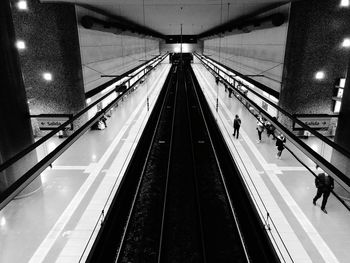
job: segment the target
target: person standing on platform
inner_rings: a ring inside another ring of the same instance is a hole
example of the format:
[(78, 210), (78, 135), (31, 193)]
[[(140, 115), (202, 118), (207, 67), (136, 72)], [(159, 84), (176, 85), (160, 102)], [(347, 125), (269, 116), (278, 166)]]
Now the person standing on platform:
[(216, 81), (216, 85), (220, 84), (219, 83), (219, 76), (216, 76), (215, 81)]
[(231, 87), (228, 88), (229, 94), (229, 98), (233, 97), (232, 96), (232, 92), (233, 92)]
[(235, 115), (235, 118), (233, 122), (233, 126), (234, 130), (233, 137), (237, 136), (236, 137), (238, 140), (239, 135), (239, 131), (241, 124), (241, 120), (238, 115)]
[(264, 126), (262, 117), (259, 117), (257, 121), (257, 128), (256, 128), (258, 132), (258, 139), (257, 143), (261, 143), (261, 136), (264, 129)]
[[(315, 183), (317, 190), (316, 196), (313, 199), (313, 204), (316, 205), (316, 201), (323, 195), (323, 198), (321, 206), (321, 210), (325, 213), (327, 214), (327, 210), (325, 209), (328, 198), (331, 192), (334, 187), (334, 179), (326, 173), (322, 171), (317, 175), (315, 179)], [(315, 167), (318, 168), (318, 166)]]
[(281, 159), (281, 155), (283, 150), (284, 150), (284, 144), (286, 141), (285, 137), (281, 134), (276, 138), (276, 139), (277, 153), (276, 158)]
[(268, 120), (265, 124), (267, 135), (268, 139), (272, 134), (272, 138), (274, 141), (274, 136), (275, 136), (274, 134), (275, 128)]

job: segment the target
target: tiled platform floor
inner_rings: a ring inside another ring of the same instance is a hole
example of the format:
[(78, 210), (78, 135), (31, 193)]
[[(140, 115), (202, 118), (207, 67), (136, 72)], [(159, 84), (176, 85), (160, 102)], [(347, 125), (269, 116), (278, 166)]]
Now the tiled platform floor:
[[(314, 178), (287, 150), (283, 152), (281, 160), (275, 158), (276, 152), (275, 141), (263, 134), (262, 143), (257, 144), (256, 120), (242, 104), (233, 96), (229, 98), (222, 85), (218, 89), (214, 78), (201, 64), (194, 64), (193, 68), (227, 142), (237, 162), (247, 181), (251, 182), (249, 187), (259, 189), (260, 195), (280, 233), (295, 263), (296, 262), (349, 262), (350, 250), (348, 249), (350, 244), (350, 214), (336, 198), (331, 195), (327, 204), (328, 214), (324, 214), (320, 209), (321, 198), (316, 207), (312, 203), (312, 199), (315, 194)], [(239, 140), (234, 139), (232, 135), (233, 131), (232, 122), (236, 113), (242, 120)], [(306, 156), (303, 161), (312, 169), (316, 166)], [(219, 108), (218, 113), (214, 112), (217, 93), (219, 98)]]

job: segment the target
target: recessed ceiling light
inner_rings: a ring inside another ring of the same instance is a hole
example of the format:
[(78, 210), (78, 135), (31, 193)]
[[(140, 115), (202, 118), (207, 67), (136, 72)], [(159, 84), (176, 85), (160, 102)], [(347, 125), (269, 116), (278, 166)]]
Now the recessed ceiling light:
[(347, 48), (350, 47), (350, 38), (345, 38), (342, 43), (342, 46)]
[(325, 75), (326, 74), (322, 71), (318, 71), (317, 73), (316, 71), (315, 78), (315, 79), (319, 80), (324, 79)]
[(23, 10), (27, 10), (28, 9), (27, 2), (23, 0), (19, 0), (21, 1), (18, 1), (17, 5), (18, 9)]
[(19, 41), (16, 41), (16, 47), (20, 50), (22, 50), (26, 48), (25, 42), (21, 40), (17, 40)]
[(47, 81), (51, 81), (52, 79), (52, 74), (48, 72), (44, 72), (46, 73), (43, 73), (43, 78)]
[(350, 3), (350, 1), (348, 0), (341, 0), (340, 6), (343, 7), (349, 7)]

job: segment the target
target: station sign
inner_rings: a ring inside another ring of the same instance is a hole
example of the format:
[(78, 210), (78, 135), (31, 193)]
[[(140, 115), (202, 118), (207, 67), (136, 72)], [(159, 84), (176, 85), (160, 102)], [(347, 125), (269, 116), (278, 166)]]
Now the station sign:
[[(43, 115), (30, 116), (35, 118), (38, 124), (40, 130), (53, 130), (57, 128), (67, 121), (71, 118), (71, 115), (69, 114), (41, 114)], [(71, 124), (69, 124), (66, 129), (70, 129), (73, 130), (73, 125)]]
[[(311, 128), (316, 130), (327, 129), (330, 127), (331, 121), (331, 116), (317, 116), (309, 117), (303, 116), (305, 117), (297, 117), (297, 118)], [(304, 128), (299, 125), (299, 124), (294, 122), (293, 125), (293, 130), (303, 130)]]

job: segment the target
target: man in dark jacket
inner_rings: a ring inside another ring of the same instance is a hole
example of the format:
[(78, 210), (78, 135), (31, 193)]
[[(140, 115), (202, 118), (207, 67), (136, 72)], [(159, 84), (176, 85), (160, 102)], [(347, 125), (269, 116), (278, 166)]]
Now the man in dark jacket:
[(327, 214), (327, 212), (325, 208), (327, 201), (328, 198), (332, 189), (334, 188), (334, 182), (333, 178), (326, 173), (324, 172), (320, 172), (322, 173), (319, 173), (315, 180), (315, 184), (317, 188), (317, 192), (315, 197), (313, 199), (313, 204), (316, 205), (316, 201), (323, 195), (323, 198), (321, 206), (321, 210), (325, 213)]
[(234, 133), (233, 134), (234, 138), (236, 135), (237, 140), (239, 136), (239, 130), (241, 125), (241, 121), (238, 115), (235, 115), (235, 118), (233, 122)]
[(284, 150), (284, 144), (286, 141), (285, 136), (284, 138), (283, 134), (280, 134), (277, 138), (276, 142), (277, 152), (276, 158), (281, 159), (281, 155), (283, 150)]

